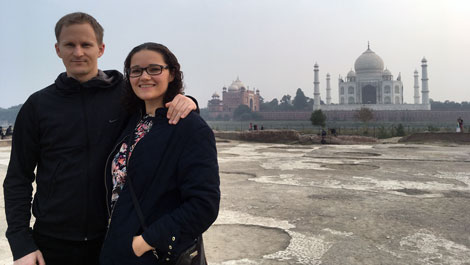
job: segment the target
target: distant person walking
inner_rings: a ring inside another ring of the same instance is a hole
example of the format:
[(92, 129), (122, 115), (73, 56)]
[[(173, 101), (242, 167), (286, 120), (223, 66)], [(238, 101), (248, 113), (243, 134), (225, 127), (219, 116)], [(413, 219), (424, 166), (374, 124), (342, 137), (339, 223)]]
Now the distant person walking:
[(322, 128), (321, 135), (321, 144), (326, 144), (326, 140), (327, 132), (323, 129)]
[(12, 135), (13, 132), (12, 127), (11, 125), (6, 129), (5, 136), (9, 136)]
[(463, 133), (464, 131), (463, 124), (463, 120), (460, 116), (457, 120), (458, 122), (458, 132)]

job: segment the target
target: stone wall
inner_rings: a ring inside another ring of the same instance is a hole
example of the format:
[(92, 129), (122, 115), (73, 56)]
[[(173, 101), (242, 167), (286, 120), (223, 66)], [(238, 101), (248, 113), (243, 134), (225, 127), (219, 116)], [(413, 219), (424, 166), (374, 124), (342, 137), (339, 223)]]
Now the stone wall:
[[(399, 111), (373, 111), (375, 121), (394, 122), (453, 122), (457, 123), (457, 118), (460, 117), (464, 120), (464, 125), (469, 124), (470, 122), (470, 111), (430, 111), (418, 110), (414, 111), (406, 110), (401, 110)], [(302, 112), (258, 112), (265, 120), (309, 120), (312, 112), (310, 111), (306, 111)], [(356, 112), (354, 111), (322, 111), (326, 114), (328, 121), (354, 121)]]
[[(301, 134), (294, 130), (263, 130), (261, 131), (214, 131), (215, 135), (218, 139), (236, 140), (243, 141), (270, 143), (297, 144), (321, 144), (322, 136), (315, 134)], [(367, 143), (372, 144), (379, 142), (376, 138), (363, 136), (355, 136), (341, 135), (336, 137), (329, 135), (325, 137), (325, 144), (363, 144)]]
[(321, 105), (320, 108), (323, 111), (353, 111), (358, 110), (363, 107), (365, 107), (377, 111), (416, 111), (420, 110), (429, 111), (430, 109), (430, 105), (418, 104), (339, 104), (339, 105), (336, 104), (332, 105)]

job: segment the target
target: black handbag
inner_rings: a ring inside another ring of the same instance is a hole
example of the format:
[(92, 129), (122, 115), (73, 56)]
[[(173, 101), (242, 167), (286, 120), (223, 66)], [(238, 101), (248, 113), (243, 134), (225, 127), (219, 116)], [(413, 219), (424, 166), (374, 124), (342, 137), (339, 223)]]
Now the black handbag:
[(182, 252), (178, 259), (177, 260), (176, 265), (207, 265), (204, 249), (202, 235), (200, 235), (197, 240), (197, 242), (186, 250)]
[[(202, 235), (199, 235), (195, 243), (186, 250), (181, 253), (176, 262), (175, 265), (207, 265), (207, 263), (204, 250), (203, 241)], [(127, 174), (126, 181), (129, 186), (134, 206), (141, 223), (142, 228), (146, 231), (147, 227), (141, 208), (134, 190), (131, 178)], [(152, 251), (155, 257), (159, 259), (158, 252), (154, 248)], [(129, 149), (128, 147), (126, 158), (129, 156)], [(132, 145), (127, 145), (130, 147)]]

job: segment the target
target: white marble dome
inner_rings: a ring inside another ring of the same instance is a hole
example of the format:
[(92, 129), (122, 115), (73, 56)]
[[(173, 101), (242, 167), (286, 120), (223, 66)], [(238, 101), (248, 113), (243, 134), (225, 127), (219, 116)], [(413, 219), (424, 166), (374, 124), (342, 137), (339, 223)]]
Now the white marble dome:
[(237, 80), (233, 81), (231, 85), (229, 86), (228, 91), (238, 91), (243, 87), (245, 87), (245, 85), (240, 81), (238, 77), (237, 76)]
[(356, 73), (352, 70), (350, 70), (347, 75), (347, 77), (356, 77)]
[(355, 62), (354, 67), (357, 74), (364, 73), (378, 73), (382, 74), (384, 69), (384, 63), (382, 59), (374, 52), (368, 48), (365, 52), (358, 57)]

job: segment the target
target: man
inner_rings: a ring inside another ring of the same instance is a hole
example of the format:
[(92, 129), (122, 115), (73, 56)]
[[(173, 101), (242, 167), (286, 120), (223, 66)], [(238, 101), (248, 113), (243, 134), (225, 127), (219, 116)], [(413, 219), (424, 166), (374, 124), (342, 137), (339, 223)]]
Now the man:
[(6, 136), (11, 136), (12, 134), (12, 130), (13, 130), (11, 125), (10, 124), (6, 130), (5, 135)]
[[(90, 15), (82, 13), (73, 13), (65, 16), (57, 22), (55, 30), (57, 41), (55, 48), (58, 56), (62, 59), (66, 72), (59, 75), (55, 83), (31, 95), (21, 108), (16, 121), (13, 136), (10, 162), (4, 184), (5, 208), (8, 225), (6, 235), (9, 241), (15, 264), (63, 264), (98, 264), (99, 253), (106, 230), (107, 216), (105, 192), (104, 165), (112, 146), (127, 120), (127, 115), (120, 105), (120, 98), (124, 83), (122, 74), (115, 70), (103, 71), (98, 69), (98, 60), (104, 52), (103, 30), (100, 24)], [(192, 100), (181, 95), (173, 101), (167, 104), (170, 122), (174, 124), (198, 106)], [(30, 228), (31, 208), (36, 219), (33, 230)], [(36, 181), (36, 191), (32, 207), (32, 181)], [(36, 176), (34, 171), (37, 166)]]

